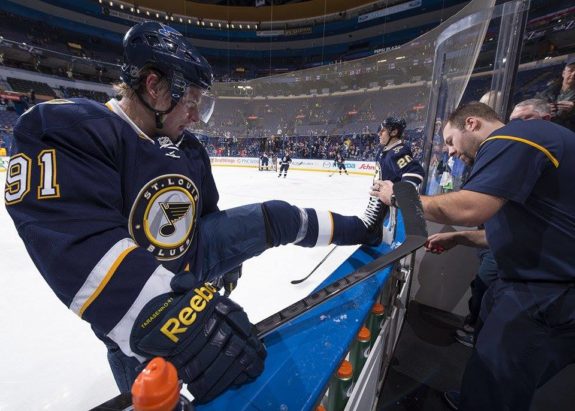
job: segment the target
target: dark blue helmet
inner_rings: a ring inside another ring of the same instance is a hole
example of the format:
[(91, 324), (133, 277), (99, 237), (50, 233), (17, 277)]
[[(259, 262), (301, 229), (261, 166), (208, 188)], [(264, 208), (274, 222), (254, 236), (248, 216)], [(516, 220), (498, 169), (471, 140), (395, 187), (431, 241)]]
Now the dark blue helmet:
[(378, 135), (383, 128), (387, 129), (389, 133), (393, 130), (398, 130), (397, 137), (401, 137), (406, 127), (406, 123), (404, 119), (399, 118), (395, 117), (388, 117), (382, 122), (378, 128)]
[(171, 92), (173, 101), (178, 102), (190, 84), (207, 91), (212, 85), (213, 75), (211, 67), (205, 58), (200, 54), (196, 48), (187, 41), (181, 33), (171, 27), (158, 22), (149, 21), (134, 25), (123, 38), (124, 60), (121, 77), (124, 82), (133, 87), (139, 82), (139, 70), (146, 66), (152, 67), (160, 72), (168, 78), (171, 84)]

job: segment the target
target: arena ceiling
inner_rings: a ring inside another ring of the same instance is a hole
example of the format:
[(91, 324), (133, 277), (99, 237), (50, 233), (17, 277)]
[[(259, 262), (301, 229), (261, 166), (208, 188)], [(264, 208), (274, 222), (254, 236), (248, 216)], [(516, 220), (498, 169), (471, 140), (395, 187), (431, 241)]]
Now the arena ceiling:
[(138, 0), (138, 6), (162, 11), (173, 14), (191, 15), (203, 18), (229, 20), (231, 14), (234, 20), (243, 20), (266, 21), (272, 19), (278, 21), (293, 20), (321, 16), (334, 13), (344, 13), (350, 10), (372, 6), (375, 9), (381, 9), (405, 2), (405, 0), (387, 0), (383, 1), (365, 0), (267, 0), (260, 6), (256, 8), (256, 0), (187, 0), (166, 2), (165, 0)]

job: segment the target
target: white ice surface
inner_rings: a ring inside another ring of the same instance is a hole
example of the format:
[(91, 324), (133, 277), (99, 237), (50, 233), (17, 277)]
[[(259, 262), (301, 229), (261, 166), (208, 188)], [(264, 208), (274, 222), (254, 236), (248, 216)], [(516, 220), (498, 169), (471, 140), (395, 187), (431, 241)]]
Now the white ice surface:
[[(77, 317), (57, 299), (35, 268), (5, 209), (2, 195), (0, 211), (0, 347), (3, 358), (0, 362), (0, 411), (32, 411), (37, 410), (78, 411), (87, 410), (119, 394), (108, 365), (105, 347), (93, 334), (88, 324)], [(302, 207), (311, 207), (346, 214), (362, 214), (367, 203), (371, 177), (349, 175), (328, 177), (328, 173), (313, 173), (290, 170), (287, 178), (278, 178), (274, 172), (259, 172), (253, 169), (213, 168), (220, 193), (220, 209), (273, 199), (285, 200)], [(290, 245), (266, 251), (260, 256), (245, 262), (243, 276), (232, 298), (244, 307), (252, 322), (256, 322), (285, 307), (306, 295), (354, 251), (357, 247), (339, 247), (307, 282), (293, 286), (290, 281), (307, 275), (333, 246), (310, 249)], [(0, 186), (4, 186), (5, 172), (0, 174)]]

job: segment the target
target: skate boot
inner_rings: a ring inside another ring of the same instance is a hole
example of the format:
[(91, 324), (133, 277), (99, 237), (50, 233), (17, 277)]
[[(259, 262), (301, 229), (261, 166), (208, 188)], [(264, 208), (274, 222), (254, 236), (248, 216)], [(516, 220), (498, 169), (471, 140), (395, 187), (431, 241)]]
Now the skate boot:
[(383, 203), (376, 197), (371, 196), (363, 216), (360, 218), (368, 231), (366, 245), (377, 246), (383, 241), (383, 226), (385, 217), (388, 211), (389, 207)]

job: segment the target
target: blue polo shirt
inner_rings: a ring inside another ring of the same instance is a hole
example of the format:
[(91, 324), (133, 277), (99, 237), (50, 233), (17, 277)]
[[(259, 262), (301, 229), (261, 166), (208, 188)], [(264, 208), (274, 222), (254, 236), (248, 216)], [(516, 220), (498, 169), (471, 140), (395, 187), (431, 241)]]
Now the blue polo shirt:
[(485, 225), (488, 242), (500, 269), (500, 278), (508, 280), (566, 282), (575, 282), (575, 133), (552, 122), (539, 120), (514, 120), (490, 135), (480, 147), (470, 176), (463, 189), (505, 198), (507, 202)]

